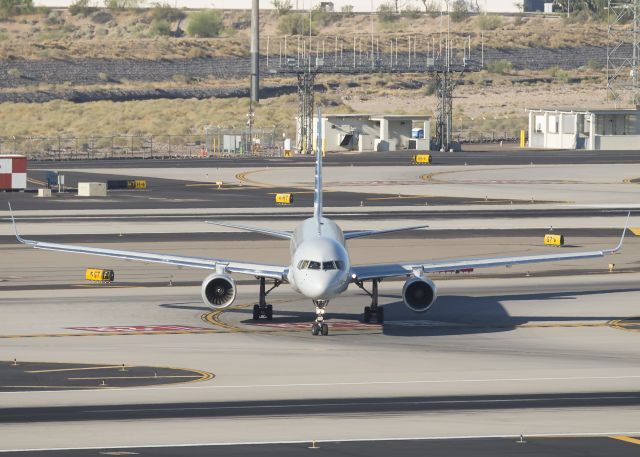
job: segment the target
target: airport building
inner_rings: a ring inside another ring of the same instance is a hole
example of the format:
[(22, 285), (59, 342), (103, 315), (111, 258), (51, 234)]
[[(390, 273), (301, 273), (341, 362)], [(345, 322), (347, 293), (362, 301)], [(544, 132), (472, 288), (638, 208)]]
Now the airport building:
[(566, 149), (607, 150), (640, 150), (640, 109), (543, 109), (528, 109), (529, 119), (529, 148)]
[[(386, 115), (364, 114), (326, 114), (321, 117), (321, 126), (323, 151), (368, 151), (372, 150), (381, 151), (393, 151), (403, 149), (429, 150), (430, 115)], [(313, 124), (315, 129), (318, 121), (314, 118)], [(314, 145), (316, 136), (314, 131)]]

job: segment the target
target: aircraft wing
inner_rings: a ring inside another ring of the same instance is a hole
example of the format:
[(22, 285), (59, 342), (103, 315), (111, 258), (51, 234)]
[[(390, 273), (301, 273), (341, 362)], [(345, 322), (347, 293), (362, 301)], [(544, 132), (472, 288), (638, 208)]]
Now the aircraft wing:
[(382, 234), (392, 233), (404, 231), (408, 231), (420, 229), (429, 227), (427, 225), (418, 225), (420, 226), (401, 227), (388, 229), (374, 230), (346, 231), (344, 235), (345, 240), (356, 238), (371, 236)]
[(514, 256), (504, 256), (488, 258), (473, 258), (453, 259), (449, 260), (406, 263), (401, 262), (385, 264), (352, 266), (351, 271), (355, 280), (381, 279), (385, 278), (407, 276), (414, 274), (430, 273), (456, 270), (482, 268), (513, 265), (576, 260), (599, 257), (615, 253), (621, 249), (629, 218), (629, 214), (618, 245), (614, 248), (596, 251), (584, 251), (561, 253)]
[(236, 273), (281, 280), (286, 279), (289, 268), (285, 266), (251, 263), (213, 258), (193, 257), (169, 254), (110, 249), (35, 241), (22, 238), (18, 233), (13, 215), (11, 212), (12, 223), (17, 240), (21, 243), (33, 246), (38, 249), (102, 256), (131, 260), (213, 270), (223, 270), (228, 273)]

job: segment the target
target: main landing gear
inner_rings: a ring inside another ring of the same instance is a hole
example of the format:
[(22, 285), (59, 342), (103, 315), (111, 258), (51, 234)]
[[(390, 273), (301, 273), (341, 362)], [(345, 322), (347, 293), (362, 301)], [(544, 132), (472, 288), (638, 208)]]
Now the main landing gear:
[(316, 306), (316, 319), (312, 326), (312, 335), (316, 336), (320, 335), (327, 336), (329, 331), (328, 326), (324, 321), (325, 308), (328, 304), (328, 300), (315, 300), (313, 301)]
[(253, 306), (253, 320), (259, 320), (263, 315), (267, 320), (271, 321), (273, 317), (273, 310), (272, 305), (266, 303), (266, 297), (271, 291), (279, 286), (283, 282), (275, 279), (273, 286), (268, 290), (266, 290), (266, 281), (264, 277), (259, 277), (260, 283), (259, 303)]
[(380, 281), (380, 279), (372, 279), (372, 288), (371, 292), (364, 288), (364, 281), (355, 281), (356, 285), (371, 297), (371, 305), (364, 308), (364, 322), (369, 323), (374, 315), (379, 324), (383, 324), (384, 320), (384, 308), (378, 305), (378, 284)]

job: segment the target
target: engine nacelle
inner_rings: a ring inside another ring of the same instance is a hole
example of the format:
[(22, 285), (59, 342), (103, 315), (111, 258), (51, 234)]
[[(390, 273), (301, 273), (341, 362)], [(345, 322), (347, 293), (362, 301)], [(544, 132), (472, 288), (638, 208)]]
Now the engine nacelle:
[(201, 291), (204, 303), (216, 309), (226, 308), (234, 302), (237, 290), (235, 281), (229, 276), (215, 273), (210, 275), (203, 281)]
[(431, 279), (427, 278), (412, 277), (405, 282), (402, 293), (404, 304), (410, 309), (416, 312), (424, 312), (428, 310), (435, 301), (437, 297), (437, 288), (435, 284)]

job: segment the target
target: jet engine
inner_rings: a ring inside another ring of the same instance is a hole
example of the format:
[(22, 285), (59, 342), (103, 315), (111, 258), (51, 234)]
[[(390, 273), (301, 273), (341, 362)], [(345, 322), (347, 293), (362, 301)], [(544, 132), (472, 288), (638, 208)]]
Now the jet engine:
[(416, 312), (424, 312), (428, 310), (437, 298), (437, 288), (435, 284), (431, 279), (427, 278), (412, 277), (405, 282), (402, 293), (404, 304), (410, 309)]
[(237, 290), (235, 281), (229, 276), (221, 274), (211, 274), (203, 281), (201, 291), (204, 303), (216, 309), (226, 308), (234, 302)]

